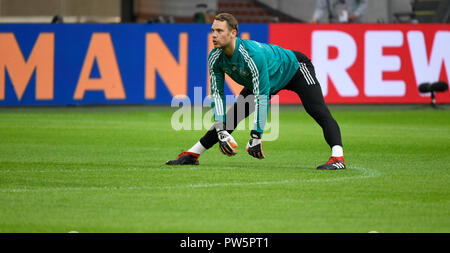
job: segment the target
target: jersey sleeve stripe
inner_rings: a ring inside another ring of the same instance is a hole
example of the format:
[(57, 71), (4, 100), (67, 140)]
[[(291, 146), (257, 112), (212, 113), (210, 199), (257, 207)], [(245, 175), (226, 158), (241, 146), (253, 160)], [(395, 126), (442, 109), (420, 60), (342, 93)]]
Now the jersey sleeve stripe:
[(253, 60), (248, 54), (248, 52), (244, 49), (242, 45), (239, 46), (239, 51), (241, 52), (244, 57), (244, 59), (248, 65), (252, 73), (252, 81), (254, 85), (253, 90), (253, 92), (255, 96), (259, 94), (259, 72)]
[[(260, 103), (266, 103), (266, 98), (261, 98), (259, 92), (259, 72), (253, 60), (248, 54), (248, 52), (244, 49), (242, 45), (240, 45), (239, 50), (242, 54), (252, 73), (252, 81), (254, 85), (253, 89), (253, 93), (255, 96), (255, 111), (254, 124), (258, 126), (261, 120), (260, 117)], [(264, 104), (263, 107), (267, 106)]]
[(218, 90), (217, 86), (216, 79), (213, 69), (213, 67), (216, 61), (220, 55), (222, 51), (223, 50), (217, 50), (217, 51), (213, 53), (208, 61), (209, 66), (211, 89), (213, 94), (212, 95), (213, 100), (214, 98), (215, 106), (215, 111), (218, 117), (219, 116), (223, 116), (223, 110), (222, 99)]

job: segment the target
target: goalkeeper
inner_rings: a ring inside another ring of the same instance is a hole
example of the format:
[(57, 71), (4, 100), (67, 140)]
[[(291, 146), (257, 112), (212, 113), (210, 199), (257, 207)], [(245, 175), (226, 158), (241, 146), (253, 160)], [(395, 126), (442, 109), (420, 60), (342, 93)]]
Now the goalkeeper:
[[(231, 134), (240, 121), (248, 117), (250, 113), (255, 112), (255, 122), (254, 127), (250, 134), (251, 138), (247, 144), (246, 149), (249, 155), (262, 160), (265, 156), (263, 151), (262, 138), (264, 127), (267, 119), (270, 95), (274, 95), (283, 89), (294, 91), (299, 96), (306, 111), (321, 126), (326, 141), (331, 149), (331, 156), (328, 162), (317, 167), (317, 169), (333, 170), (346, 168), (344, 161), (340, 130), (325, 103), (319, 83), (316, 78), (314, 68), (307, 56), (299, 52), (285, 49), (275, 45), (271, 45), (238, 38), (238, 23), (233, 15), (226, 13), (222, 13), (215, 16), (212, 26), (212, 37), (214, 48), (209, 54), (208, 62), (211, 85), (211, 106), (213, 110), (215, 123), (209, 131), (187, 152), (183, 152), (174, 160), (166, 161), (167, 165), (197, 165), (199, 156), (218, 142), (221, 152), (229, 156), (237, 154), (237, 144)], [(224, 78), (225, 73), (238, 83), (244, 86), (232, 108), (225, 115)], [(255, 96), (251, 103), (245, 102), (250, 100), (248, 96)], [(239, 110), (243, 102), (245, 110)]]

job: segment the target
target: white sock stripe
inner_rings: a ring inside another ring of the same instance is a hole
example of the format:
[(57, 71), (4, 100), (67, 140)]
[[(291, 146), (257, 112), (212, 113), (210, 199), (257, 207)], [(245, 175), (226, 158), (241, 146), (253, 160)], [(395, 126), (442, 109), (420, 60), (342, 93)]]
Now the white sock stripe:
[(338, 145), (334, 145), (331, 150), (332, 152), (331, 151), (331, 156), (338, 157), (344, 156), (343, 155), (343, 150), (342, 146)]
[(206, 152), (206, 148), (202, 145), (200, 141), (197, 142), (197, 143), (188, 150), (188, 152), (196, 153), (197, 154), (202, 154), (205, 150)]

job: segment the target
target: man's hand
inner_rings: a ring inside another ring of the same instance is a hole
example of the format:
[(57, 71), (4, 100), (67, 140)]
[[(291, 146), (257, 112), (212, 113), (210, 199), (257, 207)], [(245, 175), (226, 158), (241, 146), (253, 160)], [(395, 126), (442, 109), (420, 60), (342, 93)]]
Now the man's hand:
[(237, 150), (235, 149), (237, 146), (237, 144), (233, 137), (225, 130), (222, 130), (218, 132), (219, 144), (220, 149), (223, 154), (230, 156), (235, 155), (237, 154)]
[(219, 143), (219, 147), (222, 153), (229, 156), (232, 156), (237, 154), (237, 149), (236, 151), (237, 144), (233, 137), (224, 129), (224, 126), (222, 122), (216, 122), (214, 126), (216, 129), (218, 135)]
[(260, 133), (254, 130), (252, 130), (250, 135), (251, 135), (252, 138), (249, 141), (246, 147), (246, 149), (250, 155), (256, 158), (261, 159), (265, 158), (265, 156), (263, 152), (263, 147), (261, 137), (262, 137), (262, 133)]

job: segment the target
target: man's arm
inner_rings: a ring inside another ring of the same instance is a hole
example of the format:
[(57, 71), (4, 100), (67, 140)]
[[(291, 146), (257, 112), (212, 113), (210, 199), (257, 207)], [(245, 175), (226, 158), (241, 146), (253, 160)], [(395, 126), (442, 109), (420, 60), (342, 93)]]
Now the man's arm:
[(208, 63), (210, 76), (211, 92), (211, 106), (213, 110), (214, 114), (214, 120), (215, 122), (214, 127), (218, 135), (219, 143), (219, 147), (222, 153), (226, 155), (231, 156), (237, 154), (237, 149), (236, 151), (237, 144), (233, 137), (225, 130), (225, 112), (226, 106), (224, 94), (224, 73), (222, 69), (218, 66), (217, 60), (222, 52), (223, 51), (219, 49), (211, 52), (208, 58)]
[(260, 54), (256, 55), (252, 57), (246, 57), (244, 53), (244, 58), (251, 72), (253, 88), (253, 93), (255, 97), (255, 103), (254, 126), (253, 130), (263, 134), (264, 129), (267, 119), (269, 106), (270, 94), (270, 87), (269, 76), (267, 67), (267, 63), (264, 55)]
[(217, 122), (221, 122), (225, 125), (225, 110), (226, 108), (224, 92), (224, 74), (223, 70), (218, 67), (217, 60), (222, 52), (222, 50), (216, 50), (211, 52), (208, 58), (208, 62), (210, 78), (211, 90), (211, 106), (213, 110), (214, 116), (214, 120)]
[(254, 56), (250, 57), (244, 49), (240, 49), (246, 63), (251, 71), (253, 89), (253, 93), (255, 97), (255, 102), (254, 127), (250, 134), (252, 138), (249, 141), (246, 147), (247, 152), (252, 156), (259, 159), (265, 158), (262, 146), (262, 135), (267, 119), (269, 103), (270, 85), (267, 64), (264, 54), (258, 54)]

